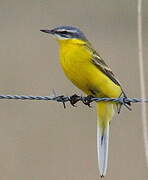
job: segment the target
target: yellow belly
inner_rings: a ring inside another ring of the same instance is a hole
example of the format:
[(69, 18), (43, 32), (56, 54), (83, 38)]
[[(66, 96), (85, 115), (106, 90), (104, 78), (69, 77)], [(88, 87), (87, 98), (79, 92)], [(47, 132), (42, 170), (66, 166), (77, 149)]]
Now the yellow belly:
[(121, 88), (117, 85), (111, 80), (94, 65), (91, 61), (91, 55), (92, 55), (84, 46), (80, 45), (77, 45), (73, 44), (75, 45), (70, 45), (67, 47), (62, 47), (60, 51), (60, 61), (63, 69), (66, 75), (72, 82), (74, 84), (85, 93), (88, 95), (94, 95), (94, 93), (96, 97), (119, 97), (121, 93)]

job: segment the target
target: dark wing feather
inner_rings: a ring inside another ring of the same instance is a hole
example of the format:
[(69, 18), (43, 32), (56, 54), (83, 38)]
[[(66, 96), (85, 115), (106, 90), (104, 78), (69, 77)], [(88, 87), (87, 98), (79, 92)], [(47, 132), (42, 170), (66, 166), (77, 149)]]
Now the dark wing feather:
[(115, 76), (111, 70), (108, 66), (99, 55), (95, 52), (93, 52), (93, 56), (92, 61), (94, 64), (94, 65), (98, 66), (96, 67), (100, 69), (100, 71), (101, 71), (109, 77), (113, 82), (119, 86), (121, 86), (119, 81), (115, 78)]
[[(115, 78), (115, 76), (111, 70), (108, 66), (103, 60), (99, 54), (95, 51), (93, 49), (92, 53), (93, 51), (93, 56), (92, 61), (94, 64), (94, 65), (98, 66), (96, 67), (100, 69), (100, 71), (101, 71), (105, 74), (116, 84), (121, 87), (122, 92), (121, 96), (123, 94), (124, 97), (127, 97), (121, 86), (120, 82)], [(131, 106), (131, 103), (129, 102), (125, 104), (129, 105), (127, 106)], [(117, 107), (119, 113), (120, 111), (120, 105), (119, 108)]]
[(101, 57), (98, 53), (94, 50), (89, 42), (88, 41), (85, 45), (85, 48), (86, 46), (89, 50), (90, 51), (92, 52), (92, 63), (101, 71), (109, 78), (117, 85), (121, 87), (122, 93), (124, 97), (127, 97), (121, 86), (120, 82), (117, 80), (115, 76), (111, 70)]
[(106, 74), (106, 76), (112, 80), (115, 84), (121, 87), (121, 85), (119, 81), (115, 78), (115, 76), (111, 70), (101, 57), (98, 53), (94, 50), (89, 42), (88, 41), (85, 45), (89, 50), (90, 51), (92, 52), (92, 62), (96, 67), (97, 65), (97, 68), (105, 74)]
[[(88, 43), (84, 45), (92, 52), (92, 63), (101, 71), (109, 78), (117, 85), (121, 87), (122, 93), (120, 96), (123, 94), (124, 97), (127, 97), (121, 86), (120, 82), (115, 78), (115, 76), (111, 70), (101, 57), (91, 46), (92, 45), (88, 42)], [(120, 107), (118, 108), (117, 106), (118, 112), (120, 111)], [(131, 103), (125, 103), (129, 105), (130, 107)]]

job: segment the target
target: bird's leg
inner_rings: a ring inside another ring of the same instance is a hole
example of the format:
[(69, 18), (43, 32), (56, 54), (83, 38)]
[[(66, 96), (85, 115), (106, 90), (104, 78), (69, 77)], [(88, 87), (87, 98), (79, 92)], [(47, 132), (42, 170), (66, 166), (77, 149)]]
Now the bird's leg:
[(121, 108), (123, 104), (127, 109), (131, 111), (133, 109), (130, 108), (131, 104), (131, 103), (126, 101), (127, 96), (126, 95), (123, 91), (119, 97), (120, 98), (123, 93), (122, 102), (123, 103), (118, 103), (117, 105), (117, 109), (118, 115), (121, 111)]
[(127, 97), (123, 97), (123, 104), (127, 109), (131, 111), (132, 110), (130, 106), (131, 106), (131, 103), (126, 101)]

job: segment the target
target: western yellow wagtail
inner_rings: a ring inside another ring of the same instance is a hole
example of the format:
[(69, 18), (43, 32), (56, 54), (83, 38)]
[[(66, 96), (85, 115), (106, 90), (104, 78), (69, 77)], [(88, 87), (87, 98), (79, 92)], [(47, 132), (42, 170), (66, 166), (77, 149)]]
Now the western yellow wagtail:
[[(60, 62), (65, 74), (72, 82), (76, 86), (89, 96), (100, 97), (118, 98), (122, 95), (126, 96), (125, 95), (118, 80), (116, 78), (111, 70), (98, 53), (94, 49), (91, 44), (87, 39), (83, 32), (77, 28), (69, 26), (62, 26), (49, 30), (40, 30), (43, 32), (48, 33), (54, 36), (59, 44), (60, 48), (59, 55), (60, 53)], [(108, 153), (109, 129), (110, 120), (111, 120), (114, 114), (115, 103), (111, 102), (96, 102), (97, 114), (97, 147), (99, 168), (101, 177), (105, 177), (107, 169)]]

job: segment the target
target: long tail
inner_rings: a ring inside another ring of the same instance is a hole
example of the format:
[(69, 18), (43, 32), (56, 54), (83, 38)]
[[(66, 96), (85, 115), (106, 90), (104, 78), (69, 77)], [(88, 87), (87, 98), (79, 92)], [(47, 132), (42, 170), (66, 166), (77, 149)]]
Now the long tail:
[(104, 177), (106, 175), (108, 159), (108, 153), (109, 135), (109, 123), (112, 118), (114, 114), (114, 111), (113, 104), (109, 102), (98, 102), (97, 105), (97, 144), (98, 160), (100, 173), (101, 177)]

